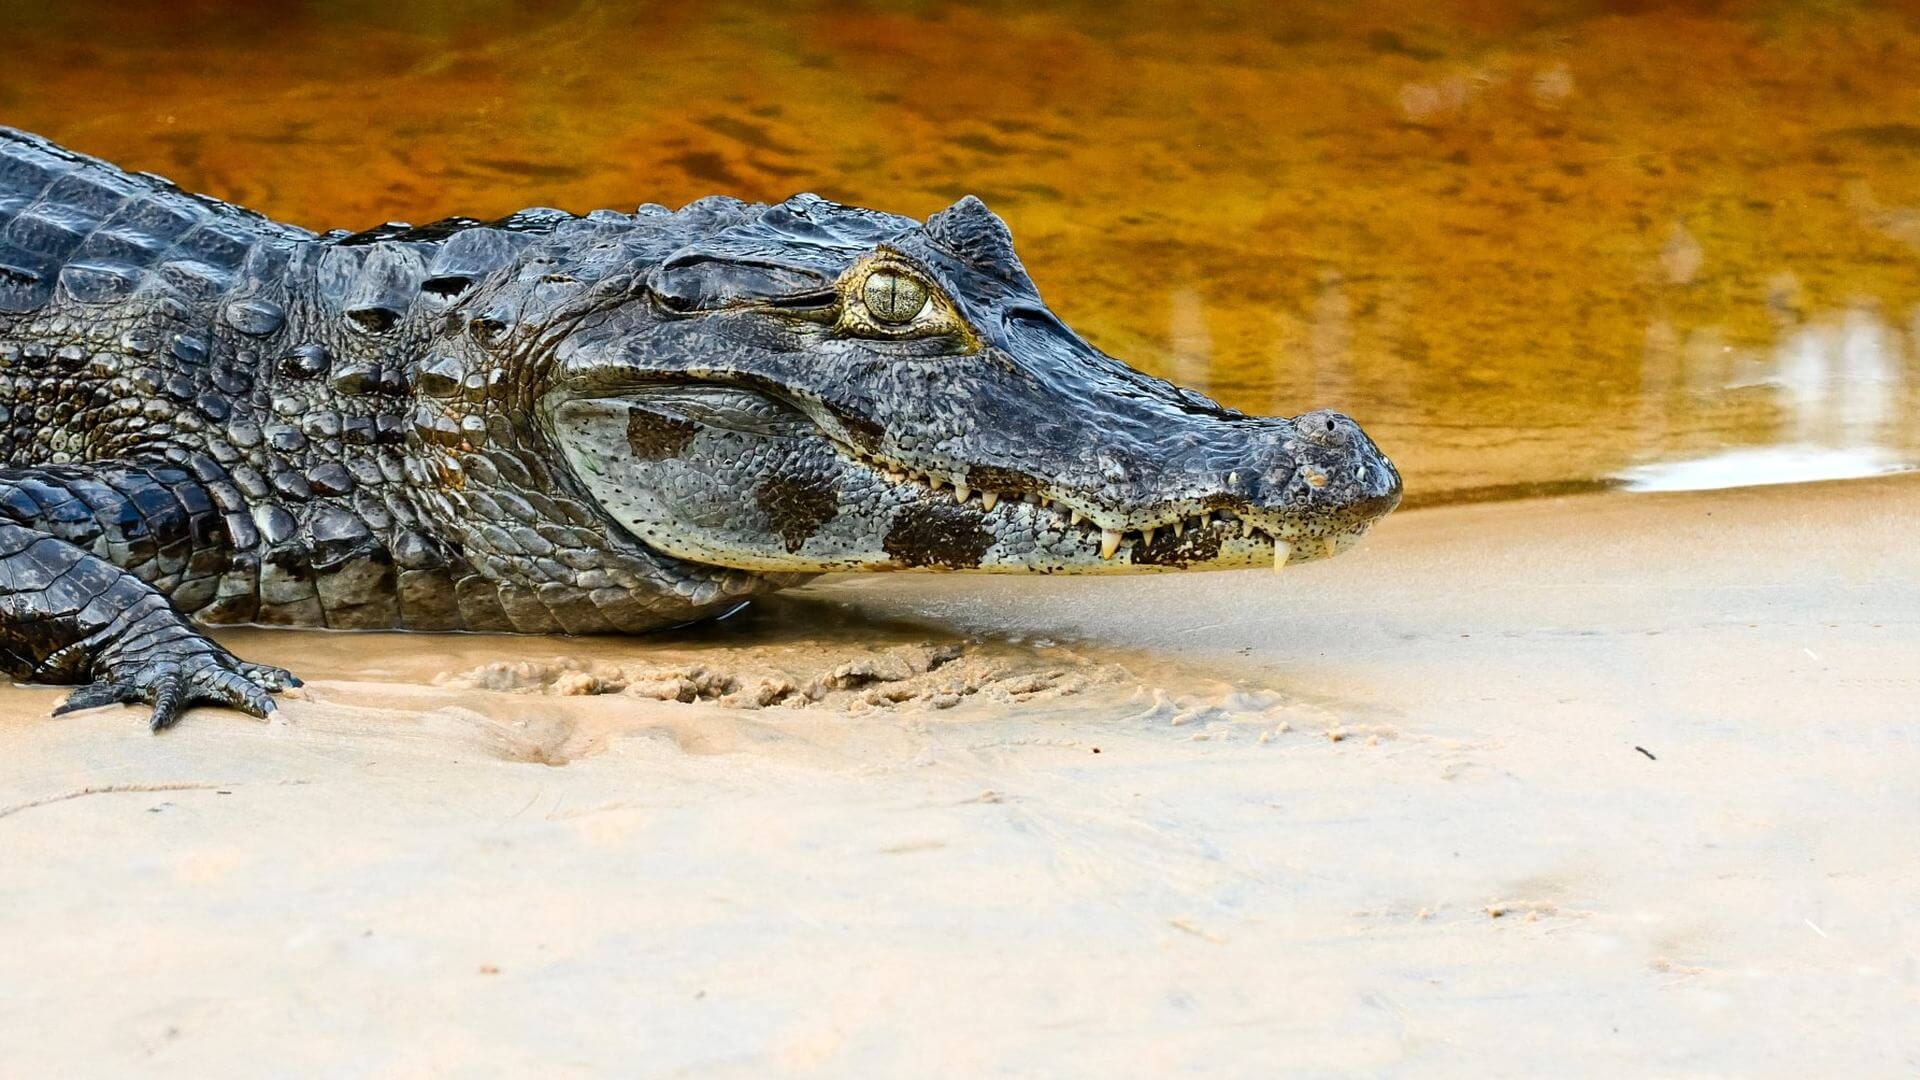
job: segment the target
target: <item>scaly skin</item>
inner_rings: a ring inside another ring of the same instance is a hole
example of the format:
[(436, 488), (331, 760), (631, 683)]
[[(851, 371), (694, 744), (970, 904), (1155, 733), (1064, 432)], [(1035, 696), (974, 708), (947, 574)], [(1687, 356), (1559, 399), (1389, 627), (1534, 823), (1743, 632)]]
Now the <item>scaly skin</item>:
[(1398, 502), (1399, 476), (1351, 421), (1330, 412), (1290, 419), (1249, 417), (1121, 365), (1074, 336), (1040, 302), (999, 220), (971, 198), (923, 223), (801, 196), (771, 208), (711, 197), (674, 212), (648, 205), (633, 215), (529, 210), (509, 218), (314, 235), (0, 127), (0, 586), (0, 662), (13, 677), (84, 684), (61, 709), (149, 702), (156, 730), (199, 701), (265, 714), (291, 674), (237, 660), (194, 623), (578, 633), (647, 631), (697, 621), (827, 570), (934, 569), (1076, 572), (1239, 566), (1333, 554)]

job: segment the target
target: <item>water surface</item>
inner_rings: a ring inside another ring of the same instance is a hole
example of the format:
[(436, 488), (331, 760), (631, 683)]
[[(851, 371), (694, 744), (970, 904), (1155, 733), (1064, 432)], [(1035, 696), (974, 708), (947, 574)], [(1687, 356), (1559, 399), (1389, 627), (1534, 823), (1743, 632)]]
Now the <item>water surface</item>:
[(724, 194), (773, 201), (802, 190), (919, 216), (975, 192), (1012, 222), (1029, 267), (1053, 306), (1102, 348), (1248, 410), (1289, 414), (1324, 405), (1354, 412), (1404, 468), (1414, 503), (1622, 484), (1655, 489), (1864, 474), (1906, 467), (1920, 452), (1920, 20), (1903, 9), (1860, 4), (1433, 3), (1411, 16), (1398, 4), (895, 3), (731, 4), (33, 4), (0, 2), (10, 45), (0, 76), (0, 120), (314, 228), (503, 213), (533, 203), (581, 211)]

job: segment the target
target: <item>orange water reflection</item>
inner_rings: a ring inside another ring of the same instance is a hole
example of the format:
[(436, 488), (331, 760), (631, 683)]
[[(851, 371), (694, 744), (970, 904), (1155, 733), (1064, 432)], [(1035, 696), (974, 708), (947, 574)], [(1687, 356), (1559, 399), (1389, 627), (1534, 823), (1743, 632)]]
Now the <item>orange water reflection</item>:
[(975, 191), (1013, 222), (1027, 263), (1055, 308), (1105, 349), (1254, 411), (1348, 408), (1402, 464), (1415, 502), (1574, 486), (1621, 476), (1640, 487), (1688, 483), (1674, 462), (1729, 460), (1747, 476), (1784, 475), (1785, 459), (1738, 455), (1773, 447), (1897, 466), (1920, 458), (1920, 80), (1920, 22), (1898, 7), (1736, 2), (1689, 7), (1461, 0), (1408, 15), (1399, 3), (1163, 4), (516, 4), (479, 0), (458, 5), (0, 4), (11, 47), (0, 77), (0, 119), (312, 227), (501, 213), (532, 203), (575, 209), (682, 201), (715, 192), (772, 200), (802, 189), (919, 216)]

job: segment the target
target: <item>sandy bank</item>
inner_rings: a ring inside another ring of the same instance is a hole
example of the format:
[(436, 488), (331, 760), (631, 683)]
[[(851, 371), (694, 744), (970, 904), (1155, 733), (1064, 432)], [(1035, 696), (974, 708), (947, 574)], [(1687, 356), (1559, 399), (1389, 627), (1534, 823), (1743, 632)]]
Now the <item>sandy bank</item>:
[(1920, 731), (1920, 481), (1894, 480), (1691, 496), (1596, 497), (1405, 513), (1348, 558), (1289, 571), (1105, 581), (908, 576), (823, 582), (759, 615), (676, 642), (239, 633), (246, 655), (296, 667), (313, 685), (271, 725), (204, 711), (159, 739), (116, 710), (45, 720), (56, 690), (0, 689), (0, 1065), (6, 1075), (239, 1074), (1025, 1075), (1377, 1071), (1893, 1074), (1918, 1064)]

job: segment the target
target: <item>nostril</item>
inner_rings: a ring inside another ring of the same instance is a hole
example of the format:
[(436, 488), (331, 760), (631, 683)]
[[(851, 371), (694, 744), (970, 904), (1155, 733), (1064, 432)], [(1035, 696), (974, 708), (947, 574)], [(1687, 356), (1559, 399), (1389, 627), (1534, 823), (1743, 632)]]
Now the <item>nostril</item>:
[(1319, 445), (1335, 447), (1350, 443), (1354, 424), (1343, 414), (1331, 410), (1321, 410), (1304, 414), (1297, 418), (1295, 424), (1301, 435)]

